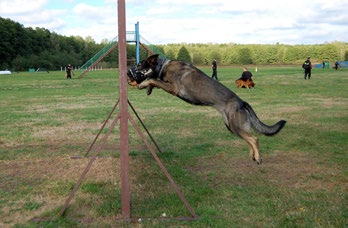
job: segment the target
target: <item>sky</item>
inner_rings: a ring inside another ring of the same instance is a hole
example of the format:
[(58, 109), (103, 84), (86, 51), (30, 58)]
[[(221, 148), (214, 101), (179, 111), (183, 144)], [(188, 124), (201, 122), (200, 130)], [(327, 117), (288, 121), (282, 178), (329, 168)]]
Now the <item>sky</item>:
[[(320, 44), (338, 41), (348, 42), (348, 0), (314, 0), (310, 1), (298, 0), (242, 0), (126, 0), (126, 31), (135, 31), (135, 24), (139, 22), (140, 35), (152, 44), (189, 43), (218, 43), (257, 44), (274, 44), (278, 43), (294, 45), (299, 44)], [(23, 0), (0, 0), (0, 17), (8, 18), (21, 24), (25, 27), (44, 28), (61, 35), (72, 36), (91, 37), (95, 42), (99, 43), (106, 39), (110, 41), (118, 35), (118, 15), (117, 0), (37, 0), (33, 1)]]

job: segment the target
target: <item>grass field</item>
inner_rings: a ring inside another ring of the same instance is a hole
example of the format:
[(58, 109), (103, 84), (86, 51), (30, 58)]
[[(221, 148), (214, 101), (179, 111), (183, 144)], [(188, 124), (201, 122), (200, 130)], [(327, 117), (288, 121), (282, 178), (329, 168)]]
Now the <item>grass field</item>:
[[(81, 79), (65, 80), (63, 72), (37, 73), (23, 73), (0, 76), (0, 227), (165, 227), (347, 227), (348, 121), (348, 69), (332, 70), (313, 69), (311, 80), (304, 80), (302, 70), (294, 67), (259, 67), (257, 72), (252, 69), (256, 88), (252, 90), (236, 89), (233, 81), (241, 75), (241, 67), (219, 67), (218, 74), (221, 83), (230, 88), (253, 107), (261, 120), (270, 125), (281, 119), (288, 120), (285, 127), (278, 135), (271, 137), (259, 136), (263, 163), (259, 165), (249, 159), (249, 150), (245, 142), (228, 132), (219, 113), (210, 107), (193, 106), (156, 88), (149, 97), (145, 91), (128, 88), (130, 101), (163, 152), (158, 155), (199, 217), (197, 221), (179, 221), (173, 218), (191, 215), (173, 189), (134, 128), (130, 124), (129, 132), (131, 191), (131, 216), (134, 222), (141, 218), (141, 222), (123, 223), (117, 219), (121, 214), (119, 139), (119, 124), (115, 127), (73, 199), (64, 215), (52, 221), (32, 222), (33, 217), (45, 218), (57, 215), (88, 162), (89, 158), (71, 159), (71, 156), (83, 156), (118, 98), (118, 70), (109, 70), (90, 72)], [(209, 75), (212, 71), (208, 68), (200, 68)], [(167, 220), (161, 216), (165, 212)], [(102, 133), (106, 133), (110, 125)]]

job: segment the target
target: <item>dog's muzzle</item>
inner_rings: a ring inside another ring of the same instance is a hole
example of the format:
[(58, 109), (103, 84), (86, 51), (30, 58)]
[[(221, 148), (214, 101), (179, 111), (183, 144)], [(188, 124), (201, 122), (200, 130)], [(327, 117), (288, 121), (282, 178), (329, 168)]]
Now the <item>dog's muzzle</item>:
[(135, 81), (137, 85), (138, 84), (139, 84), (145, 80), (149, 78), (150, 78), (153, 73), (153, 70), (151, 68), (146, 70), (137, 70), (137, 66), (134, 66), (129, 69), (128, 70), (127, 74), (128, 78), (128, 82), (131, 83)]

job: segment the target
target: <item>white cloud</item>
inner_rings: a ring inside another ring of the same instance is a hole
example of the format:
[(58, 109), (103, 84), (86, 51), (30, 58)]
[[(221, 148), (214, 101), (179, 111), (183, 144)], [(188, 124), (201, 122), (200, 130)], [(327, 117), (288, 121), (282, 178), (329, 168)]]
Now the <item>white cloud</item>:
[[(348, 1), (340, 0), (315, 0), (308, 2), (297, 0), (272, 1), (268, 0), (261, 1), (247, 0), (242, 1), (210, 0), (159, 0), (155, 1), (135, 0), (126, 0), (127, 31), (134, 31), (135, 22), (140, 22), (140, 34), (148, 40), (155, 44), (176, 43), (184, 42), (189, 43), (274, 43), (278, 42), (292, 44), (320, 43), (339, 40), (348, 41), (348, 30), (347, 25), (348, 15), (345, 11), (348, 7)], [(117, 36), (117, 0), (94, 1), (90, 0), (66, 0), (61, 4), (54, 0), (39, 0), (34, 3), (22, 0), (0, 0), (0, 16), (10, 18), (26, 26), (37, 27), (43, 27), (63, 35), (78, 35), (83, 37), (91, 36), (99, 43), (104, 37), (110, 40)]]
[(12, 1), (4, 0), (0, 2), (0, 13), (1, 17), (5, 18), (9, 18), (15, 21), (25, 25), (27, 27), (34, 27), (32, 28), (39, 27), (54, 30), (58, 29), (66, 25), (66, 23), (60, 16), (67, 12), (64, 10), (56, 10), (44, 9), (46, 3), (47, 5), (47, 0), (39, 0), (34, 3), (29, 1), (22, 0), (18, 0)]
[(19, 15), (23, 15), (28, 14), (42, 10), (43, 6), (45, 5), (47, 1), (45, 0), (37, 0), (33, 3), (32, 1), (22, 0), (2, 0), (0, 3), (0, 14), (3, 18), (3, 15), (11, 16), (12, 15), (16, 16)]

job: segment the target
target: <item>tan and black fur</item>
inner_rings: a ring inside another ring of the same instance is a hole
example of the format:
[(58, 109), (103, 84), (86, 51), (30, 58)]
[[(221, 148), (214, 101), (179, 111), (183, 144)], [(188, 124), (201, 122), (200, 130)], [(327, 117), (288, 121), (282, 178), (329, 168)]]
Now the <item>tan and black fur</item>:
[(147, 89), (147, 94), (150, 95), (154, 87), (162, 89), (171, 94), (180, 98), (185, 101), (194, 105), (199, 105), (212, 106), (222, 114), (224, 122), (229, 131), (242, 138), (249, 144), (251, 158), (259, 164), (263, 161), (260, 155), (258, 138), (251, 134), (252, 129), (259, 133), (266, 135), (273, 135), (278, 133), (286, 123), (286, 120), (281, 120), (272, 126), (268, 126), (260, 121), (251, 106), (246, 102), (241, 99), (233, 92), (224, 85), (208, 76), (197, 68), (183, 61), (159, 59), (158, 55), (153, 55), (144, 60), (128, 71), (128, 80), (130, 83), (136, 81), (138, 89)]
[(235, 83), (238, 89), (239, 88), (246, 88), (248, 89), (253, 88), (255, 87), (255, 83), (251, 80), (249, 79), (246, 81), (241, 80), (243, 79), (239, 79), (235, 81)]

